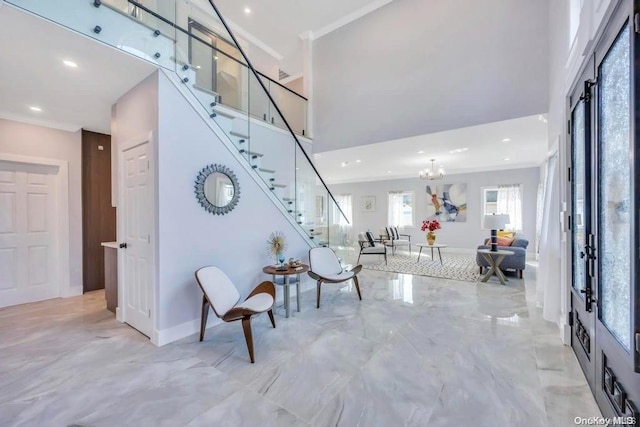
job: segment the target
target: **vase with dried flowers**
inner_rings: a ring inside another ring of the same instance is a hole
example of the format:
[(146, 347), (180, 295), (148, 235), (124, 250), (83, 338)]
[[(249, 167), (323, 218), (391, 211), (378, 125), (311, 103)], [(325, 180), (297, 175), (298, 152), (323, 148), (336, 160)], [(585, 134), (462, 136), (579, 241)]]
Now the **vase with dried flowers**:
[(276, 257), (276, 262), (283, 265), (285, 259), (284, 252), (286, 249), (285, 235), (280, 231), (272, 232), (267, 241), (268, 247), (268, 252)]
[(437, 219), (423, 221), (421, 228), (421, 231), (428, 231), (426, 238), (429, 245), (434, 245), (436, 238), (435, 230), (441, 229), (441, 225)]

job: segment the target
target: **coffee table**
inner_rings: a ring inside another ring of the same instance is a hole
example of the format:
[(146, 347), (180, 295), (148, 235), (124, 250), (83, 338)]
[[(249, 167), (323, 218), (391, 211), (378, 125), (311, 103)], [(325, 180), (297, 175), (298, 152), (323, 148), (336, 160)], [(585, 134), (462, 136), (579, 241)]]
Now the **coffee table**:
[[(295, 269), (294, 267), (290, 267), (286, 270), (276, 270), (275, 266), (271, 265), (263, 267), (263, 273), (272, 275), (272, 280), (275, 285), (283, 287), (284, 295), (284, 305), (286, 314), (286, 318), (290, 318), (290, 284), (289, 277), (293, 275), (297, 276), (295, 283), (296, 287), (297, 311), (300, 312), (300, 274), (305, 273), (309, 271), (309, 266), (302, 263), (299, 269)], [(283, 283), (278, 283), (275, 276), (283, 276)]]
[(506, 256), (511, 256), (515, 254), (513, 251), (503, 250), (492, 251), (488, 249), (479, 249), (476, 251), (486, 259), (490, 266), (489, 270), (486, 274), (481, 280), (482, 282), (486, 282), (495, 274), (498, 278), (501, 284), (505, 285), (508, 280), (503, 273), (499, 268), (500, 265)]
[(417, 262), (421, 261), (420, 260), (420, 256), (423, 248), (430, 248), (431, 250), (431, 258), (434, 259), (434, 249), (437, 249), (441, 265), (443, 265), (443, 263), (441, 255), (441, 248), (446, 248), (447, 246), (448, 245), (440, 244), (433, 244), (433, 245), (422, 243), (413, 243), (414, 246), (416, 246), (420, 247), (420, 249)]

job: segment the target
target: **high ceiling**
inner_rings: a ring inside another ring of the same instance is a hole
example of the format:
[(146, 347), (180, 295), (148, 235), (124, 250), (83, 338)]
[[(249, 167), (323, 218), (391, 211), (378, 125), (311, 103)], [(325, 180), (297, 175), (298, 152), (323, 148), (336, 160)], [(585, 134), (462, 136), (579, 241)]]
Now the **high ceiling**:
[[(154, 66), (115, 49), (76, 34), (49, 22), (6, 5), (0, 8), (0, 118), (19, 121), (73, 131), (81, 128), (102, 133), (110, 133), (111, 107), (116, 100), (154, 71)], [(78, 67), (72, 68), (64, 64), (64, 60), (75, 62)], [(30, 107), (37, 107), (42, 111), (33, 111)]]
[(442, 132), (315, 154), (315, 163), (324, 180), (329, 184), (370, 181), (418, 177), (418, 172), (431, 166), (430, 159), (435, 159), (435, 169), (442, 165), (448, 174), (510, 169), (540, 166), (548, 154), (548, 139), (546, 117), (538, 115)]
[[(282, 56), (292, 55), (298, 49), (299, 35), (310, 31), (317, 36), (354, 20), (392, 1), (393, 0), (324, 0), (320, 1), (302, 0), (272, 0), (267, 2), (262, 0), (214, 0), (224, 17), (236, 24), (266, 44)], [(245, 8), (250, 8), (250, 13), (245, 13)]]

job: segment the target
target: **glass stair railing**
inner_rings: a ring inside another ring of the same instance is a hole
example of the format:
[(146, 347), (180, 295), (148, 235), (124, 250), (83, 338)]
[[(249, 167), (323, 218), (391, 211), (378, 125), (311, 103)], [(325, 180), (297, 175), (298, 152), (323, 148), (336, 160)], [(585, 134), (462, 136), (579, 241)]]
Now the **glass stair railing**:
[(188, 1), (76, 0), (59, 0), (52, 2), (37, 0), (5, 0), (6, 2), (146, 60), (173, 72), (173, 77), (188, 89), (211, 119), (228, 136), (227, 145), (233, 147), (251, 167), (282, 207), (315, 245), (332, 247), (338, 251), (347, 249), (355, 243), (347, 219), (310, 159), (311, 144), (305, 137), (308, 100), (257, 71), (253, 66), (213, 2), (211, 10), (207, 11)]

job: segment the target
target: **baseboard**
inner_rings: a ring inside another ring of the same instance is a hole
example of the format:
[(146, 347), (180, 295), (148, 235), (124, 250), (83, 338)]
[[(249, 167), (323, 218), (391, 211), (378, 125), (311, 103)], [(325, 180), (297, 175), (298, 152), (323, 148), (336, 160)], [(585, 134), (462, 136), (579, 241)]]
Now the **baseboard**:
[(122, 323), (124, 323), (124, 320), (121, 309), (118, 307), (116, 307), (116, 320), (117, 320)]
[[(157, 346), (162, 346), (198, 333), (200, 330), (200, 319), (193, 319), (170, 328), (162, 330), (154, 330), (150, 341)], [(209, 316), (207, 324), (207, 329), (217, 326), (223, 323), (222, 321), (214, 316)]]
[(64, 298), (83, 295), (83, 290), (82, 286), (72, 286), (74, 287), (69, 287), (61, 289), (61, 297)]
[(558, 322), (558, 325), (561, 339), (564, 345), (570, 346), (571, 344), (571, 328), (566, 321), (562, 320)]

